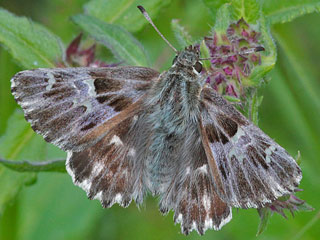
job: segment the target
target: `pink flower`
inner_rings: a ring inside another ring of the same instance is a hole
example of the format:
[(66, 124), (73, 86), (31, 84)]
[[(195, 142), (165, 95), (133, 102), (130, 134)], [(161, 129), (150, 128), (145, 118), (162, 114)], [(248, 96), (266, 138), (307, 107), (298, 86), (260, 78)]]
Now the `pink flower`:
[(230, 96), (238, 97), (238, 96), (233, 86), (233, 85), (230, 84), (226, 86), (226, 94)]
[(223, 71), (226, 73), (224, 74), (231, 76), (233, 72), (233, 69), (229, 67), (225, 67), (224, 69), (223, 67)]

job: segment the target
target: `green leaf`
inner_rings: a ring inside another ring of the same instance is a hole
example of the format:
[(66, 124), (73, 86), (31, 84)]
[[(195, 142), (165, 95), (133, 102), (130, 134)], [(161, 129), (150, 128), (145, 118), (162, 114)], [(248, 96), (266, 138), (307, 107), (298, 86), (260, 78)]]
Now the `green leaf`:
[[(287, 97), (291, 96), (291, 98), (288, 102), (289, 106), (284, 109), (284, 112), (288, 111), (291, 107), (296, 112), (292, 113), (286, 113), (291, 115), (290, 121), (293, 123), (297, 122), (297, 126), (294, 126), (296, 136), (297, 136), (314, 151), (314, 154), (319, 155), (320, 153), (320, 138), (319, 140), (320, 127), (318, 123), (320, 110), (320, 98), (318, 92), (319, 87), (318, 80), (319, 79), (318, 75), (319, 71), (315, 64), (315, 61), (306, 58), (306, 50), (309, 46), (305, 45), (299, 46), (299, 42), (304, 43), (303, 39), (295, 38), (290, 34), (290, 29), (294, 30), (296, 24), (292, 23), (288, 24), (290, 28), (281, 25), (277, 25), (274, 29), (274, 35), (277, 40), (279, 52), (281, 53), (282, 61), (281, 67), (282, 71), (282, 77), (281, 82), (287, 87), (286, 91), (289, 93), (279, 91), (280, 97), (288, 95)], [(305, 157), (306, 151), (301, 151)], [(305, 94), (295, 94), (303, 92)]]
[(70, 176), (66, 174), (54, 174), (56, 173), (46, 174), (40, 173), (38, 183), (30, 188), (23, 190), (19, 197), (20, 203), (18, 220), (19, 222), (18, 229), (11, 229), (16, 232), (17, 239), (29, 240), (42, 239), (51, 240), (62, 239), (60, 240), (69, 239), (85, 240), (93, 238), (88, 237), (89, 232), (97, 223), (97, 221), (104, 212), (108, 212), (110, 209), (106, 210), (102, 208), (98, 200), (89, 200), (83, 190), (73, 184)]
[(85, 12), (88, 14), (108, 23), (114, 23), (125, 27), (128, 31), (133, 32), (140, 30), (144, 25), (148, 23), (144, 17), (141, 13), (137, 8), (138, 5), (142, 5), (146, 9), (149, 14), (151, 18), (155, 18), (161, 8), (169, 4), (172, 0), (107, 0), (90, 0), (85, 6)]
[(304, 202), (304, 203), (298, 206), (297, 205), (298, 211), (308, 212), (313, 211), (314, 211), (314, 208), (310, 205), (308, 203)]
[(300, 167), (302, 160), (300, 151), (298, 150), (296, 157), (295, 155), (295, 160)]
[(253, 95), (252, 99), (251, 100), (251, 120), (257, 127), (258, 125), (258, 120), (259, 122), (258, 114), (258, 110), (260, 105), (261, 105), (263, 98), (263, 96), (258, 96), (257, 90)]
[(291, 70), (297, 78), (296, 81), (290, 81), (296, 91), (300, 91), (302, 88), (307, 95), (302, 98), (307, 99), (314, 104), (315, 109), (320, 110), (320, 98), (317, 89), (317, 84), (314, 83), (318, 81), (317, 76), (314, 76), (312, 72), (308, 67), (312, 65), (313, 61), (306, 62), (299, 60), (305, 57), (305, 52), (308, 47), (306, 45), (302, 48), (298, 46), (298, 41), (294, 39), (290, 39), (290, 36), (286, 37), (284, 33), (287, 31), (284, 26), (279, 26), (273, 30), (275, 30), (274, 34), (277, 40), (279, 47), (283, 48), (286, 58), (287, 62), (290, 66)]
[(21, 189), (21, 188), (35, 177), (35, 173), (21, 173), (23, 174), (12, 172), (14, 171), (9, 170), (2, 166), (0, 166), (0, 186), (1, 190), (0, 199), (0, 214), (1, 216), (3, 212), (7, 205), (14, 199)]
[(258, 230), (256, 236), (260, 235), (266, 228), (269, 221), (271, 215), (271, 211), (267, 208), (261, 208), (257, 210), (259, 211), (258, 212), (260, 217), (260, 222), (258, 228)]
[(0, 221), (0, 239), (9, 239), (16, 240), (17, 238), (17, 232), (11, 230), (18, 227), (18, 223), (17, 219), (19, 210), (18, 209), (17, 204), (18, 206), (18, 201), (19, 200), (15, 199), (11, 203), (5, 210), (1, 216)]
[(16, 107), (16, 104), (13, 97), (11, 93), (11, 86), (10, 79), (14, 74), (20, 70), (20, 69), (12, 60), (12, 58), (8, 52), (3, 49), (0, 48), (0, 63), (7, 63), (5, 64), (0, 64), (0, 103), (7, 103), (5, 104), (1, 104), (0, 119), (0, 137), (5, 131), (8, 119), (11, 115)]
[[(201, 58), (210, 58), (210, 53), (208, 48), (204, 40), (202, 40), (200, 46)], [(205, 69), (210, 69), (211, 67), (211, 63), (210, 59), (208, 60), (204, 60), (203, 63)]]
[(228, 3), (231, 1), (229, 0), (202, 0), (202, 1), (207, 7), (210, 11), (214, 19), (216, 16), (217, 12), (220, 7), (226, 3)]
[(216, 21), (213, 30), (217, 32), (218, 35), (225, 34), (227, 29), (231, 22), (232, 21), (230, 11), (230, 4), (224, 4), (217, 12), (216, 17)]
[(66, 172), (65, 161), (64, 159), (60, 160), (56, 160), (40, 162), (20, 161), (15, 161), (5, 160), (0, 158), (0, 163), (8, 168), (9, 168), (15, 171), (22, 172), (61, 172), (65, 173)]
[(314, 12), (319, 12), (320, 10), (320, 1), (318, 0), (280, 0), (282, 1), (276, 0), (266, 0), (268, 1), (263, 1), (262, 7), (263, 11), (267, 18), (272, 24), (279, 23), (283, 23), (291, 21), (296, 18), (303, 15)]
[(270, 25), (266, 22), (264, 17), (262, 15), (259, 20), (259, 28), (258, 32), (261, 32), (261, 39), (262, 45), (265, 49), (265, 51), (264, 52), (260, 52), (261, 56), (261, 65), (255, 66), (252, 72), (251, 71), (249, 82), (244, 82), (243, 84), (247, 86), (258, 86), (260, 83), (262, 78), (270, 71), (274, 68), (276, 61), (277, 55), (276, 46), (270, 32)]
[(111, 50), (114, 55), (118, 60), (123, 61), (130, 65), (141, 66), (147, 66), (149, 63), (147, 54), (142, 45), (127, 31), (123, 27), (111, 24), (106, 23), (94, 17), (80, 14), (73, 17), (72, 16), (72, 20), (91, 36)]
[(55, 67), (57, 62), (61, 61), (63, 53), (63, 47), (60, 39), (49, 31), (44, 27), (24, 17), (18, 17), (7, 11), (0, 8), (0, 40), (16, 60), (18, 60), (21, 65), (26, 68)]
[(186, 31), (184, 27), (179, 24), (179, 20), (175, 19), (174, 18), (171, 22), (171, 27), (178, 42), (181, 47), (183, 47), (188, 46), (193, 44), (193, 41), (191, 37), (187, 31)]
[[(58, 158), (64, 156), (65, 154), (59, 150), (51, 148), (39, 135), (36, 135), (25, 120), (21, 111), (17, 111), (9, 118), (7, 129), (5, 133), (0, 139), (0, 157), (7, 160), (23, 160), (28, 159), (35, 161), (46, 160), (48, 156)], [(35, 174), (33, 173), (17, 173), (3, 166), (0, 166), (0, 187), (1, 191), (0, 196), (0, 214), (1, 214), (6, 205), (12, 201), (24, 185), (34, 182)]]
[(241, 101), (239, 98), (227, 95), (223, 95), (223, 97), (227, 100), (232, 103), (240, 103)]
[(257, 1), (258, 0), (232, 0), (233, 17), (238, 20), (242, 18), (247, 22), (250, 23), (256, 23), (260, 15), (260, 6)]

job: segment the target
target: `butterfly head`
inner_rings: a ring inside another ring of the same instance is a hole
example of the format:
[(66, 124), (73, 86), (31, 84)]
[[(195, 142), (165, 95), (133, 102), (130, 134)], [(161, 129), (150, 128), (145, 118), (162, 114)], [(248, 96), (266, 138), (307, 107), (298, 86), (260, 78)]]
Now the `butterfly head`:
[(198, 73), (200, 73), (202, 69), (202, 64), (199, 60), (200, 54), (199, 50), (194, 46), (190, 45), (190, 46), (185, 48), (185, 49), (178, 53), (178, 54), (173, 61), (173, 64), (178, 64), (188, 68), (191, 67), (195, 69)]

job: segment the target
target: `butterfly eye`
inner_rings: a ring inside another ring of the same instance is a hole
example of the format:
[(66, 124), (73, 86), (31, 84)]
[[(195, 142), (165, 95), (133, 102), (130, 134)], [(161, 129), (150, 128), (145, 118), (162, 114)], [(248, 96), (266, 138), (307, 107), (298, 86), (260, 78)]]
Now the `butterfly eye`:
[(173, 60), (172, 64), (173, 64), (177, 61), (177, 57), (179, 56), (175, 56), (175, 58)]
[(199, 74), (202, 70), (202, 63), (198, 61), (197, 61), (194, 66), (195, 69)]

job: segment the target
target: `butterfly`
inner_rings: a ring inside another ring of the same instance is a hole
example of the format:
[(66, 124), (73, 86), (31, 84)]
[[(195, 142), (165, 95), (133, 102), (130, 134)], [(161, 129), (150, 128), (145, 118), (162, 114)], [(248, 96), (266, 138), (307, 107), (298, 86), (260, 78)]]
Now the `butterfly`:
[(17, 73), (12, 79), (12, 92), (16, 100), (21, 106), (34, 131), (42, 135), (45, 140), (56, 145), (68, 153), (66, 167), (75, 184), (84, 189), (90, 199), (97, 199), (107, 208), (116, 203), (126, 208), (133, 199), (137, 204), (141, 204), (148, 192), (160, 198), (159, 209), (164, 214), (174, 210), (174, 221), (181, 224), (181, 230), (185, 235), (195, 230), (200, 234), (211, 228), (218, 230), (232, 219), (232, 207), (241, 208), (260, 208), (284, 195), (293, 193), (302, 178), (301, 170), (293, 158), (279, 145), (245, 117), (237, 109), (205, 82), (198, 48), (190, 46), (177, 53), (172, 65), (167, 71), (160, 73), (150, 68), (130, 66), (93, 68), (87, 67), (42, 69), (28, 70)]

